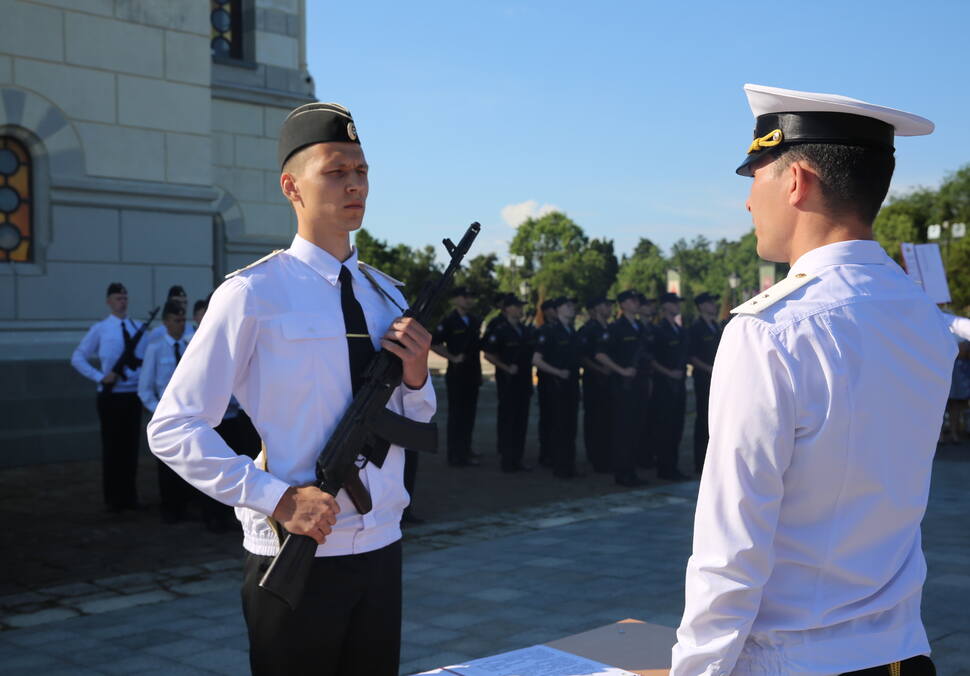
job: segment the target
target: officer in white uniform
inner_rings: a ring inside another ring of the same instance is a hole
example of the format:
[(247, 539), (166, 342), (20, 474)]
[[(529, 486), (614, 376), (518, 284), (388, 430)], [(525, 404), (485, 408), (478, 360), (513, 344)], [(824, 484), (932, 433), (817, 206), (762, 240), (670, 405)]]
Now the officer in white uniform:
[[(392, 444), (380, 467), (368, 461), (359, 476), (373, 499), (373, 510), (361, 516), (342, 490), (335, 499), (313, 486), (315, 462), (360, 383), (360, 355), (385, 347), (403, 360), (403, 383), (393, 394), (388, 408), (423, 423), (432, 417), (436, 404), (426, 365), (431, 335), (415, 320), (399, 318), (406, 303), (396, 281), (359, 262), (348, 235), (361, 226), (368, 189), (367, 164), (349, 111), (336, 104), (315, 103), (298, 107), (284, 120), (279, 143), (282, 190), (297, 214), (298, 231), (289, 250), (277, 252), (232, 275), (213, 295), (203, 322), (190, 343), (148, 426), (151, 450), (196, 488), (236, 509), (244, 530), (245, 565), (243, 608), (249, 632), (252, 671), (256, 674), (398, 674), (401, 607), (401, 515), (409, 500), (403, 484), (404, 450)], [(291, 533), (313, 536), (320, 544), (304, 597), (295, 611), (256, 585), (279, 548), (271, 519)], [(233, 394), (251, 417), (266, 449), (254, 460), (233, 452), (213, 428), (219, 424)]]
[[(137, 393), (140, 366), (148, 341), (148, 336), (141, 336), (134, 350), (134, 360), (121, 368), (121, 376), (113, 372), (113, 368), (124, 352), (127, 344), (137, 336), (142, 324), (127, 317), (128, 293), (123, 284), (115, 282), (108, 285), (106, 302), (112, 314), (91, 327), (72, 354), (71, 364), (80, 374), (97, 383), (97, 409), (100, 423), (102, 446), (102, 483), (105, 505), (108, 511), (115, 512), (138, 507), (136, 476), (142, 426), (141, 405)], [(93, 359), (99, 363), (97, 367), (92, 364)]]
[(746, 208), (752, 213), (761, 258), (792, 264), (788, 278), (735, 309), (718, 349), (713, 372), (709, 446), (697, 504), (693, 550), (687, 568), (685, 609), (673, 654), (671, 676), (818, 676), (849, 673), (918, 675), (934, 673), (919, 609), (926, 566), (920, 543), (920, 525), (927, 503), (932, 460), (948, 394), (955, 349), (940, 311), (872, 239), (871, 224), (887, 192), (894, 165), (894, 136), (931, 133), (932, 123), (915, 115), (838, 96), (745, 85), (756, 120), (755, 141), (737, 173), (754, 178)]

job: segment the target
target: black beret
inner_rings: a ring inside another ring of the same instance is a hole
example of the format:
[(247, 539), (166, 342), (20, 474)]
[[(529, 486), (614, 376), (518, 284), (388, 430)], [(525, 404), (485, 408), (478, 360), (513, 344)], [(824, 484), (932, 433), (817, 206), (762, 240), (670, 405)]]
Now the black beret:
[(511, 306), (524, 306), (525, 302), (517, 297), (513, 293), (508, 293), (503, 296), (500, 300), (499, 305), (501, 309), (505, 309)]
[(307, 146), (319, 143), (334, 142), (345, 142), (360, 143), (351, 113), (347, 108), (335, 103), (309, 103), (294, 109), (283, 122), (280, 132), (278, 144), (278, 161), (281, 169), (291, 155)]
[(552, 303), (551, 307), (558, 308), (563, 305), (569, 303), (576, 304), (578, 299), (574, 298), (565, 296), (561, 296), (556, 298), (551, 301)]
[(694, 298), (694, 302), (698, 305), (705, 302), (717, 302), (720, 298), (718, 295), (707, 292), (703, 292)]
[(540, 309), (544, 311), (550, 309), (557, 307), (554, 299), (547, 299), (541, 304)]
[(631, 299), (635, 299), (639, 300), (639, 293), (635, 290), (630, 289), (620, 292), (617, 296), (617, 302), (621, 303), (627, 300)]
[(666, 292), (660, 296), (658, 300), (661, 304), (666, 303), (680, 303), (683, 299), (675, 293), (670, 292)]
[(452, 298), (461, 296), (464, 297), (475, 297), (478, 295), (465, 286), (456, 286), (451, 290), (450, 295)]
[(163, 317), (173, 315), (185, 315), (185, 307), (180, 303), (173, 300), (169, 300), (164, 304)]
[(603, 304), (612, 304), (613, 300), (603, 296), (597, 296), (592, 298), (587, 301), (586, 306), (589, 309), (595, 308), (597, 306)]
[(172, 285), (168, 291), (167, 297), (170, 298), (174, 296), (187, 296), (187, 295), (184, 289), (181, 285)]
[(122, 283), (114, 282), (109, 284), (106, 295), (109, 296), (113, 294), (120, 293), (127, 293), (126, 289)]

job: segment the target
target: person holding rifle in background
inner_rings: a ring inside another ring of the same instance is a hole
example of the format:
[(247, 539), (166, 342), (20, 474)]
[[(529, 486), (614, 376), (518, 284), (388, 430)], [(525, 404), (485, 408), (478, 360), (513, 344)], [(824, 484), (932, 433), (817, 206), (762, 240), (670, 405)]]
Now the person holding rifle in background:
[[(151, 450), (199, 490), (239, 509), (246, 553), (242, 594), (253, 674), (290, 674), (391, 676), (398, 674), (401, 624), (401, 514), (410, 499), (403, 485), (404, 450), (393, 443), (377, 461), (364, 461), (353, 489), (369, 491), (373, 505), (365, 514), (357, 510), (345, 489), (334, 497), (314, 485), (317, 458), (364, 380), (364, 370), (378, 349), (385, 348), (403, 362), (403, 382), (392, 392), (387, 408), (414, 421), (427, 422), (435, 411), (435, 399), (426, 364), (432, 335), (414, 319), (400, 317), (406, 304), (397, 281), (360, 262), (348, 236), (361, 226), (368, 194), (368, 167), (350, 111), (335, 103), (310, 103), (293, 110), (283, 123), (278, 144), (281, 190), (297, 214), (297, 233), (291, 245), (231, 275), (213, 294), (206, 316), (169, 384), (148, 427)], [(257, 585), (280, 548), (278, 526), (293, 536), (308, 536), (318, 543), (302, 598), (295, 608)], [(234, 453), (213, 428), (220, 422), (232, 394), (250, 415), (265, 447), (256, 460)]]
[(596, 360), (596, 355), (600, 350), (600, 345), (609, 339), (608, 325), (613, 309), (613, 301), (603, 296), (599, 296), (587, 301), (588, 321), (578, 330), (578, 335), (583, 371), (582, 375), (584, 422), (584, 442), (587, 459), (596, 473), (610, 473), (611, 414), (609, 380), (610, 369)]
[(690, 327), (689, 336), (689, 351), (696, 404), (696, 411), (694, 427), (694, 470), (699, 476), (702, 472), (709, 438), (708, 419), (708, 410), (711, 380), (714, 361), (721, 335), (721, 327), (717, 320), (719, 296), (704, 292), (694, 298), (699, 315)]
[[(141, 403), (137, 393), (140, 368), (147, 344), (143, 337), (146, 325), (128, 318), (128, 292), (122, 283), (114, 282), (107, 287), (106, 303), (110, 311), (109, 316), (92, 326), (72, 354), (71, 363), (79, 373), (98, 384), (97, 409), (101, 428), (103, 497), (108, 511), (115, 512), (138, 507), (136, 484), (137, 458), (141, 434)], [(99, 368), (94, 367), (90, 362), (96, 358), (99, 362)]]

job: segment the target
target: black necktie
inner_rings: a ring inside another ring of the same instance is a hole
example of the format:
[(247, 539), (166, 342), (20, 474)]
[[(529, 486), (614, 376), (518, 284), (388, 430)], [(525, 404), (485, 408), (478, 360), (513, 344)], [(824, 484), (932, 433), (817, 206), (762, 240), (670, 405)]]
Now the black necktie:
[(180, 344), (178, 340), (174, 344), (174, 352), (176, 364), (180, 362), (181, 357)]
[(363, 311), (353, 292), (351, 272), (342, 265), (339, 277), (341, 296), (341, 306), (345, 324), (346, 336), (348, 347), (350, 371), (353, 395), (357, 393), (362, 383), (362, 376), (367, 365), (373, 356), (374, 352)]
[(121, 320), (121, 326), (124, 346), (127, 347), (131, 339), (131, 337), (123, 320)]
[[(352, 276), (347, 266), (342, 266), (338, 277), (341, 289), (341, 304), (348, 346), (352, 392), (356, 395), (361, 385), (364, 370), (375, 354), (368, 331), (363, 311), (353, 292), (352, 283)], [(382, 467), (390, 445), (382, 439), (377, 439), (374, 444), (362, 449), (361, 454), (378, 467)], [(350, 472), (347, 480), (356, 483), (360, 481), (357, 472)], [(349, 486), (348, 492), (355, 487)]]

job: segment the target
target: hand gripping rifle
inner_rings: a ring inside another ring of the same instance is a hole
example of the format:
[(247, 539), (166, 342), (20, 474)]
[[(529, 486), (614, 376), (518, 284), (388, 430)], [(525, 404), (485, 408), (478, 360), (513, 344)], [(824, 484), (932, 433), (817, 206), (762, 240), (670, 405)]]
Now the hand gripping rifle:
[[(383, 348), (372, 358), (363, 375), (363, 383), (320, 454), (316, 464), (316, 486), (335, 498), (341, 488), (346, 490), (359, 513), (366, 514), (372, 508), (370, 496), (360, 481), (358, 459), (361, 455), (381, 466), (388, 442), (418, 450), (437, 450), (437, 426), (432, 423), (418, 423), (388, 410), (386, 406), (393, 392), (402, 381), (402, 365), (399, 358)], [(291, 609), (295, 609), (301, 597), (318, 546), (316, 540), (308, 536), (286, 533), (280, 525), (278, 532), (283, 539), (281, 548), (258, 585), (283, 600)], [(437, 283), (426, 285), (415, 303), (403, 314), (425, 324), (438, 301), (443, 295), (480, 230), (479, 222), (470, 226), (457, 246), (449, 239), (442, 240), (452, 260)]]
[(140, 366), (142, 361), (135, 356), (135, 351), (146, 330), (160, 310), (160, 307), (156, 307), (149, 315), (148, 319), (144, 322), (134, 335), (129, 338), (125, 343), (124, 349), (121, 355), (115, 363), (111, 370), (119, 377), (115, 382), (103, 384), (102, 389), (103, 392), (110, 393), (117, 382), (125, 378), (124, 370), (126, 367), (132, 370), (136, 369)]

